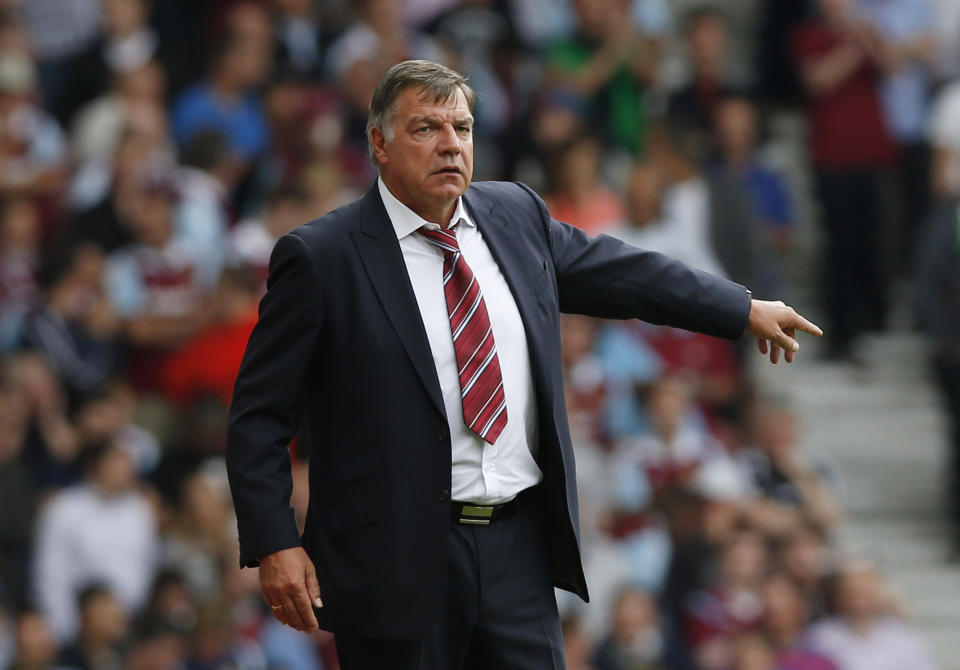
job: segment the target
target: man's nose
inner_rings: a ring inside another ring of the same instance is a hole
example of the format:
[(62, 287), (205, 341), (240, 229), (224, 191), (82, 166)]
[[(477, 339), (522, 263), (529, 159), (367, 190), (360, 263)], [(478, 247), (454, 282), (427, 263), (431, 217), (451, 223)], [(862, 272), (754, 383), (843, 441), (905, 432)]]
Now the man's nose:
[(459, 138), (452, 124), (443, 124), (440, 129), (437, 146), (438, 153), (445, 154), (449, 153), (456, 154), (460, 154), (461, 148)]

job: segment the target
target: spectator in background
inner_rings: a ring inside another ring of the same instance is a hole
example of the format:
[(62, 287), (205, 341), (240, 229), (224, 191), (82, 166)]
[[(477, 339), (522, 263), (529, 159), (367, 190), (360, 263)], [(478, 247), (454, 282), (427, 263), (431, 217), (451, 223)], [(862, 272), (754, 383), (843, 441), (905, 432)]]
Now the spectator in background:
[(37, 74), (33, 62), (22, 54), (9, 53), (0, 55), (0, 169), (0, 196), (32, 196), (53, 198), (62, 186), (67, 157), (67, 145), (59, 124), (35, 100)]
[(126, 221), (130, 216), (130, 198), (136, 193), (135, 183), (150, 176), (172, 171), (175, 164), (175, 156), (169, 136), (168, 119), (161, 104), (143, 102), (125, 109), (122, 128), (110, 153), (106, 158), (94, 157), (79, 166), (71, 181), (67, 196), (68, 204), (74, 216), (63, 236), (63, 245), (69, 247), (83, 241), (94, 241), (104, 252), (110, 252), (132, 240)]
[(82, 589), (77, 597), (77, 608), (79, 612), (80, 624), (79, 633), (74, 641), (63, 649), (57, 662), (57, 667), (73, 670), (112, 670), (122, 665), (123, 659), (122, 644), (125, 640), (128, 630), (128, 617), (123, 607), (109, 587), (99, 584), (93, 584)]
[(848, 561), (837, 572), (834, 594), (835, 616), (816, 624), (808, 634), (811, 647), (828, 657), (842, 670), (901, 670), (908, 667), (914, 670), (934, 670), (938, 667), (927, 645), (911, 627), (891, 614), (882, 594), (880, 580), (873, 566), (861, 561)]
[(62, 384), (42, 358), (32, 353), (20, 353), (5, 360), (4, 375), (13, 392), (22, 400), (27, 412), (27, 430), (22, 452), (23, 462), (30, 471), (34, 484), (40, 489), (72, 483), (76, 478), (75, 461), (79, 444), (75, 430), (68, 417), (69, 408)]
[(91, 582), (100, 581), (114, 593), (129, 614), (146, 602), (157, 556), (156, 518), (150, 503), (144, 494), (137, 490), (133, 458), (121, 447), (113, 443), (87, 448), (84, 454), (84, 478), (80, 484), (65, 489), (47, 501), (41, 510), (33, 570), (33, 587), (42, 611), (49, 621), (57, 639), (62, 643), (73, 640), (82, 622), (75, 602), (82, 589)]
[(34, 203), (29, 198), (17, 197), (0, 202), (0, 352), (12, 350), (19, 341), (25, 317), (39, 301), (39, 288), (38, 283), (40, 270), (42, 233), (39, 213)]
[(197, 622), (197, 600), (183, 574), (174, 568), (161, 566), (152, 584), (149, 600), (141, 611), (136, 627), (142, 629), (158, 628), (173, 631), (181, 635), (187, 634)]
[(266, 76), (271, 56), (265, 45), (231, 37), (224, 41), (213, 56), (207, 79), (183, 91), (174, 102), (172, 114), (172, 126), (177, 143), (182, 148), (187, 147), (199, 131), (215, 129), (224, 134), (229, 152), (247, 166), (266, 151), (269, 134), (260, 99), (254, 90)]
[(930, 158), (926, 128), (930, 100), (931, 72), (936, 49), (935, 26), (937, 20), (931, 0), (859, 0), (858, 8), (878, 36), (881, 62), (884, 76), (880, 93), (887, 123), (898, 148), (899, 212), (895, 241), (898, 252), (898, 266), (912, 258), (921, 222), (925, 219), (929, 200)]
[(623, 440), (616, 448), (622, 463), (618, 471), (628, 471), (627, 462), (645, 471), (655, 491), (664, 491), (677, 486), (686, 486), (700, 464), (723, 455), (723, 449), (709, 434), (705, 434), (702, 424), (698, 421), (690, 389), (680, 377), (666, 376), (653, 385), (645, 402), (649, 412), (651, 431)]
[(797, 417), (784, 403), (773, 400), (761, 400), (755, 411), (754, 426), (755, 446), (741, 451), (737, 456), (745, 470), (745, 474), (764, 499), (754, 509), (753, 520), (775, 535), (787, 532), (801, 523), (810, 522), (827, 534), (840, 520), (840, 506), (835, 492), (839, 487), (834, 468), (821, 459), (804, 453), (797, 444)]
[(105, 443), (115, 443), (121, 445), (131, 457), (139, 474), (147, 475), (154, 469), (160, 457), (160, 448), (155, 435), (138, 424), (136, 415), (138, 398), (124, 380), (114, 380), (84, 397), (74, 413), (75, 433), (80, 453), (87, 448), (96, 448)]
[(739, 176), (717, 166), (704, 172), (698, 165), (708, 157), (697, 147), (696, 135), (671, 120), (654, 128), (650, 135), (648, 160), (662, 170), (667, 184), (664, 194), (663, 210), (667, 221), (673, 221), (701, 248), (709, 248), (722, 267), (723, 275), (744, 285), (753, 286), (756, 257), (756, 229), (755, 216), (745, 184)]
[(66, 76), (67, 64), (72, 57), (80, 53), (97, 39), (98, 31), (102, 27), (100, 2), (96, 0), (76, 0), (70, 3), (59, 0), (34, 0), (20, 4), (23, 21), (28, 33), (31, 49), (38, 66), (40, 88), (47, 107), (57, 111), (62, 103), (61, 99), (66, 86)]
[(803, 594), (805, 609), (809, 621), (817, 621), (827, 614), (829, 606), (826, 579), (833, 558), (823, 533), (813, 525), (802, 523), (780, 539), (777, 558), (778, 569), (797, 587), (799, 593)]
[(228, 407), (231, 401), (234, 382), (239, 369), (246, 343), (258, 319), (258, 303), (262, 290), (262, 282), (247, 269), (228, 266), (222, 273), (209, 305), (211, 323), (180, 347), (167, 361), (163, 371), (163, 393), (166, 398), (185, 408), (205, 397), (212, 396)]
[(72, 57), (67, 63), (58, 114), (60, 121), (65, 124), (83, 107), (106, 92), (114, 81), (133, 71), (141, 69), (159, 57), (160, 42), (149, 22), (152, 1), (148, 0), (102, 0), (102, 31), (100, 36), (82, 52)]
[(702, 183), (693, 173), (674, 186), (670, 184), (670, 174), (658, 158), (639, 163), (631, 173), (626, 192), (627, 215), (624, 223), (606, 232), (630, 244), (669, 255), (698, 268), (721, 276), (725, 274), (710, 245), (706, 193)]
[(177, 199), (173, 214), (176, 238), (187, 245), (201, 263), (196, 268), (203, 283), (210, 289), (214, 285), (227, 256), (227, 231), (234, 221), (230, 197), (241, 175), (241, 167), (230, 152), (227, 138), (216, 129), (205, 129), (194, 135), (181, 154), (181, 165), (174, 176)]
[(656, 44), (636, 29), (631, 17), (629, 4), (618, 0), (574, 0), (578, 32), (573, 38), (559, 41), (547, 50), (548, 86), (559, 87), (581, 99), (586, 106), (590, 126), (604, 130), (607, 145), (634, 155), (642, 153), (645, 143), (647, 113), (644, 100), (644, 91), (652, 83), (659, 56)]
[(446, 61), (446, 55), (431, 37), (405, 24), (403, 14), (404, 7), (401, 0), (359, 0), (355, 5), (354, 18), (328, 48), (326, 61), (327, 79), (336, 84), (345, 103), (345, 141), (353, 147), (366, 149), (366, 120), (370, 98), (380, 77), (390, 65), (405, 59), (420, 59), (442, 62)]
[(776, 667), (780, 670), (837, 670), (835, 664), (824, 656), (808, 648), (803, 638), (809, 621), (805, 602), (797, 584), (782, 574), (773, 574), (764, 584), (762, 591), (764, 609), (762, 627), (767, 639), (771, 644), (775, 655)]
[[(33, 480), (28, 469), (22, 459), (22, 450), (26, 441), (28, 425), (27, 407), (21, 397), (11, 389), (0, 386), (0, 589), (4, 589), (3, 599), (15, 606), (23, 606), (27, 601), (26, 585), (28, 573), (28, 559), (33, 536), (37, 494)], [(36, 650), (31, 650), (23, 660), (26, 665), (32, 664), (28, 657)]]
[(329, 37), (323, 23), (319, 18), (311, 0), (270, 0), (275, 14), (274, 25), (277, 47), (277, 67), (295, 73), (300, 76), (315, 79), (322, 77), (327, 44)]
[(836, 359), (850, 359), (856, 337), (866, 330), (884, 328), (887, 310), (885, 280), (881, 267), (878, 236), (881, 223), (879, 207), (879, 180), (882, 170), (893, 167), (897, 150), (888, 130), (878, 93), (881, 77), (882, 53), (875, 32), (867, 29), (854, 12), (853, 0), (819, 0), (820, 15), (798, 27), (792, 36), (792, 48), (807, 95), (806, 111), (810, 127), (812, 156), (827, 241), (824, 265), (826, 272), (824, 295), (830, 326), (827, 330), (828, 357)]
[(133, 219), (135, 242), (112, 253), (108, 258), (105, 274), (106, 292), (112, 308), (121, 321), (121, 333), (130, 350), (129, 377), (138, 391), (159, 390), (162, 379), (160, 371), (171, 353), (210, 320), (203, 301), (211, 289), (215, 275), (205, 271), (197, 250), (187, 240), (175, 237), (172, 218), (173, 194), (168, 184), (161, 181), (142, 182), (134, 196), (130, 213)]
[(151, 62), (116, 73), (111, 88), (79, 110), (72, 125), (71, 142), (73, 157), (77, 162), (93, 161), (108, 163), (113, 155), (125, 127), (138, 114), (149, 114), (153, 109), (164, 107), (166, 83), (164, 71), (156, 61)]
[(724, 95), (728, 93), (733, 85), (727, 72), (728, 30), (728, 20), (726, 14), (717, 6), (704, 5), (693, 9), (687, 15), (684, 22), (685, 45), (690, 69), (690, 81), (670, 96), (668, 107), (668, 114), (672, 122), (694, 132), (694, 140), (702, 153), (707, 149), (717, 107)]
[(757, 154), (757, 147), (759, 128), (757, 107), (749, 97), (733, 94), (724, 97), (715, 104), (714, 126), (719, 154), (719, 164), (733, 176), (743, 180), (747, 189), (758, 226), (754, 233), (758, 238), (758, 263), (754, 293), (760, 296), (782, 295), (785, 289), (786, 279), (785, 266), (793, 249), (796, 220), (787, 185), (777, 172), (763, 164)]
[(307, 208), (308, 197), (304, 190), (294, 184), (283, 184), (272, 193), (261, 215), (242, 220), (229, 233), (229, 261), (249, 270), (251, 274), (262, 282), (261, 291), (265, 290), (270, 254), (276, 241), (282, 236), (313, 215)]
[(763, 535), (752, 528), (742, 528), (735, 531), (727, 538), (720, 552), (718, 577), (709, 589), (693, 594), (686, 604), (685, 640), (690, 644), (698, 666), (704, 670), (722, 670), (728, 667), (734, 656), (733, 640), (740, 634), (757, 631), (762, 615), (761, 584), (768, 566), (767, 551)]
[(204, 601), (217, 596), (220, 589), (220, 570), (223, 565), (236, 563), (239, 559), (235, 543), (234, 520), (229, 508), (229, 502), (210, 479), (210, 475), (201, 470), (189, 476), (182, 482), (175, 512), (169, 528), (163, 538), (163, 564), (174, 568), (183, 575), (190, 590), (199, 600)]
[(129, 670), (174, 670), (186, 667), (186, 645), (182, 635), (177, 631), (159, 624), (147, 623), (134, 630), (130, 638), (124, 660), (125, 667)]
[(664, 670), (677, 667), (671, 663), (671, 651), (668, 646), (668, 641), (660, 624), (656, 601), (647, 593), (634, 587), (624, 587), (614, 601), (611, 612), (610, 633), (596, 648), (593, 661), (596, 670)]
[(41, 614), (32, 610), (23, 610), (17, 617), (16, 622), (15, 645), (15, 655), (5, 670), (53, 670), (57, 665), (58, 647), (48, 624)]
[(578, 136), (547, 156), (545, 168), (552, 186), (545, 202), (552, 217), (581, 229), (590, 235), (606, 232), (624, 220), (624, 208), (620, 198), (602, 181), (602, 148), (597, 140), (588, 136)]
[(104, 255), (95, 245), (78, 246), (63, 263), (51, 262), (46, 271), (45, 302), (27, 316), (23, 332), (23, 345), (42, 356), (62, 381), (70, 399), (74, 401), (100, 387), (118, 367), (118, 352), (115, 338), (118, 324), (103, 292)]
[(404, 23), (403, 4), (398, 0), (361, 0), (356, 5), (355, 18), (330, 46), (327, 56), (328, 73), (335, 80), (349, 88), (353, 85), (349, 80), (361, 73), (374, 77), (374, 85), (379, 77), (391, 64), (407, 59), (444, 60), (444, 55), (432, 38), (418, 31), (409, 29)]

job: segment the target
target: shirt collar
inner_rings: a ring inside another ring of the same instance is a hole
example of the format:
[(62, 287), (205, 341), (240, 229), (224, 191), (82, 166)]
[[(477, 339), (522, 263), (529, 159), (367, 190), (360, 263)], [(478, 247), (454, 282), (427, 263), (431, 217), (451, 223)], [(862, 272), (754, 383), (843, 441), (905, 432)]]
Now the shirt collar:
[[(389, 218), (393, 226), (398, 240), (402, 239), (417, 231), (421, 227), (426, 226), (432, 229), (440, 229), (439, 225), (425, 220), (396, 198), (386, 186), (382, 178), (378, 176), (378, 189)], [(476, 225), (470, 217), (465, 206), (462, 195), (457, 201), (457, 205), (451, 221), (462, 221), (462, 225), (473, 227)]]

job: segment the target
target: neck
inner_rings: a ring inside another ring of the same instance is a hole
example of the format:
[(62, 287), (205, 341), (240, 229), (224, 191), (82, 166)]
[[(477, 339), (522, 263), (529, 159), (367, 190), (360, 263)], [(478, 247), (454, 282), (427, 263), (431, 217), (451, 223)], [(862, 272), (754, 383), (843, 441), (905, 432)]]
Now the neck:
[(242, 93), (240, 87), (236, 86), (233, 80), (229, 75), (223, 74), (217, 74), (211, 80), (211, 86), (218, 97), (227, 101), (233, 101), (239, 98)]
[(396, 186), (388, 176), (381, 174), (381, 178), (389, 191), (396, 199), (426, 221), (440, 225), (445, 231), (449, 226), (457, 206), (458, 198), (448, 202), (430, 203), (418, 203), (406, 198), (401, 195), (403, 191)]

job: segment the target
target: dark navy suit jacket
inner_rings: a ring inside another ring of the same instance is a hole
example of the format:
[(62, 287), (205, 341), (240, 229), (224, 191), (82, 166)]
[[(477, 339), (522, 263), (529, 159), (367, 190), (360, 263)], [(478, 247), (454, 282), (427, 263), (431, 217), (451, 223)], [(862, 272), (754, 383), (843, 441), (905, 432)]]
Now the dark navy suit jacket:
[[(271, 258), (267, 291), (236, 382), (229, 420), (227, 464), (238, 522), (242, 564), (250, 566), (266, 554), (302, 544), (316, 565), (324, 606), (316, 612), (322, 629), (375, 637), (412, 637), (421, 635), (441, 612), (450, 511), (451, 461), (450, 435), (435, 366), (396, 236), (375, 185), (363, 198), (294, 230), (277, 242)], [(605, 235), (592, 239), (579, 230), (551, 219), (539, 197), (523, 184), (489, 182), (473, 184), (465, 196), (466, 204), (511, 289), (526, 330), (539, 418), (539, 456), (550, 513), (546, 516), (554, 584), (589, 599), (580, 559), (575, 466), (565, 407), (561, 365), (560, 311), (619, 319), (636, 318), (734, 339), (743, 333), (749, 313), (749, 293), (740, 285), (703, 273), (657, 253), (636, 249)], [(292, 486), (287, 444), (298, 431), (303, 454), (309, 458), (310, 503), (304, 534), (300, 538), (289, 503)]]

